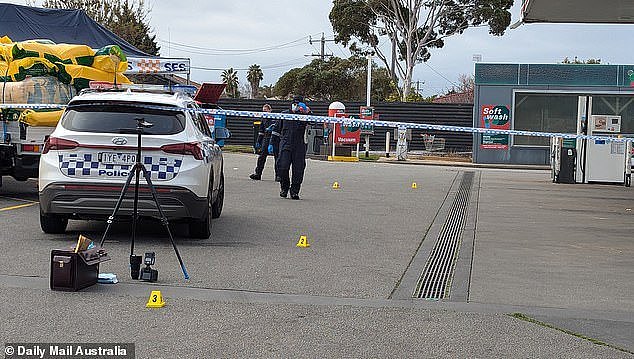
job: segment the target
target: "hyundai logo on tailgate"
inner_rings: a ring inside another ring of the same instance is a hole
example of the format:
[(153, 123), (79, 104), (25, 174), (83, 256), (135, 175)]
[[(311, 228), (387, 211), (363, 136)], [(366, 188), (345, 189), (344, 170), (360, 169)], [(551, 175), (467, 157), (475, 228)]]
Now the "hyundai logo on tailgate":
[(112, 139), (112, 143), (116, 145), (123, 145), (127, 144), (127, 139), (122, 137), (116, 137)]

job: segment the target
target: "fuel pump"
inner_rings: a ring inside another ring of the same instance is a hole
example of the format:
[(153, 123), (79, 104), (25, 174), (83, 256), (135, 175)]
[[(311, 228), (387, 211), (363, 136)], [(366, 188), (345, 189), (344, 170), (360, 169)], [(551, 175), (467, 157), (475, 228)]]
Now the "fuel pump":
[(551, 139), (551, 169), (553, 182), (564, 183), (587, 183), (591, 182), (604, 183), (618, 183), (629, 187), (631, 183), (632, 162), (632, 141), (613, 140), (609, 138), (622, 138), (624, 134), (621, 133), (622, 121), (621, 115), (592, 115), (592, 96), (579, 96), (577, 124), (577, 135), (587, 135), (604, 137), (600, 139), (567, 139), (556, 137)]
[[(622, 141), (611, 141), (608, 139), (587, 140), (586, 157), (586, 182), (601, 182), (622, 183), (627, 185), (631, 176), (631, 168), (629, 164), (632, 151), (628, 151), (628, 142)], [(588, 130), (590, 135), (606, 137), (621, 137), (621, 116), (607, 115), (593, 115), (589, 117)]]
[(565, 139), (561, 137), (551, 137), (551, 170), (553, 183), (569, 183), (573, 184), (577, 182), (576, 179), (577, 160), (576, 139)]

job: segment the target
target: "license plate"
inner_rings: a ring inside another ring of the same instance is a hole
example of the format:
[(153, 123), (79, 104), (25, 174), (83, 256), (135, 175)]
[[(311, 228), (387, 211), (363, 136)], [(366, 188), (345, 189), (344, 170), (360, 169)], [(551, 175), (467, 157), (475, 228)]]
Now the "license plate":
[(118, 153), (104, 152), (99, 154), (99, 161), (104, 164), (119, 165), (132, 165), (136, 163), (136, 153)]

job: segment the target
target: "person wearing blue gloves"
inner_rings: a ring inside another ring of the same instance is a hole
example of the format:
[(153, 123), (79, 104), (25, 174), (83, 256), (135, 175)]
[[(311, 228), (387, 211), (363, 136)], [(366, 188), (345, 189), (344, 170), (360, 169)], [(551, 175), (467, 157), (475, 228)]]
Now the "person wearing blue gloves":
[[(290, 189), (290, 195), (293, 200), (300, 200), (299, 194), (306, 164), (305, 158), (307, 146), (305, 140), (305, 133), (307, 122), (303, 121), (289, 120), (281, 120), (277, 122), (278, 128), (281, 128), (281, 138), (280, 138), (278, 159), (277, 163), (281, 189), (280, 196), (286, 198)], [(305, 115), (311, 115), (312, 113), (309, 107), (305, 104), (302, 96), (294, 96), (289, 113)], [(289, 171), (292, 166), (292, 179), (289, 175)]]
[[(248, 177), (254, 180), (261, 180), (261, 176), (268, 156), (273, 155), (275, 159), (275, 163), (277, 163), (277, 153), (276, 148), (279, 141), (280, 134), (276, 128), (277, 120), (271, 119), (263, 118), (260, 124), (257, 140), (254, 147), (259, 154), (256, 165), (255, 172)], [(261, 112), (271, 112), (273, 108), (268, 104), (264, 104)], [(277, 168), (277, 164), (275, 164), (275, 178), (279, 183), (279, 178)]]

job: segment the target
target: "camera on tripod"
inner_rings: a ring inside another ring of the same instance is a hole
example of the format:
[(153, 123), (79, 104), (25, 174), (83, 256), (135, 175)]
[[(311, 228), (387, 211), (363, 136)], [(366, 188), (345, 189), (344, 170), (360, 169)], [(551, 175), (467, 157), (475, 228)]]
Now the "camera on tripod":
[(155, 264), (155, 252), (146, 252), (144, 257), (144, 261), (145, 267), (140, 270), (140, 279), (144, 281), (152, 282), (156, 282), (158, 279), (158, 270), (152, 269), (151, 266)]
[(132, 279), (140, 279), (144, 281), (155, 282), (158, 280), (158, 271), (150, 267), (155, 264), (155, 252), (146, 252), (143, 262), (145, 267), (140, 269), (141, 256), (134, 255), (134, 245), (136, 237), (137, 224), (139, 217), (138, 209), (139, 193), (139, 180), (142, 175), (146, 182), (160, 216), (161, 221), (168, 234), (173, 248), (177, 257), (185, 278), (187, 280), (189, 276), (173, 238), (167, 218), (164, 213), (159, 202), (157, 192), (152, 182), (150, 173), (141, 161), (142, 145), (142, 137), (145, 128), (151, 128), (153, 124), (145, 121), (143, 117), (134, 118), (137, 123), (135, 129), (120, 129), (120, 133), (137, 133), (137, 151), (136, 162), (130, 171), (118, 199), (113, 211), (106, 221), (107, 225), (101, 239), (100, 246), (103, 246), (109, 231), (123, 202), (126, 193), (132, 180), (135, 179), (134, 188), (134, 196), (132, 222), (132, 231), (130, 251), (130, 266)]

